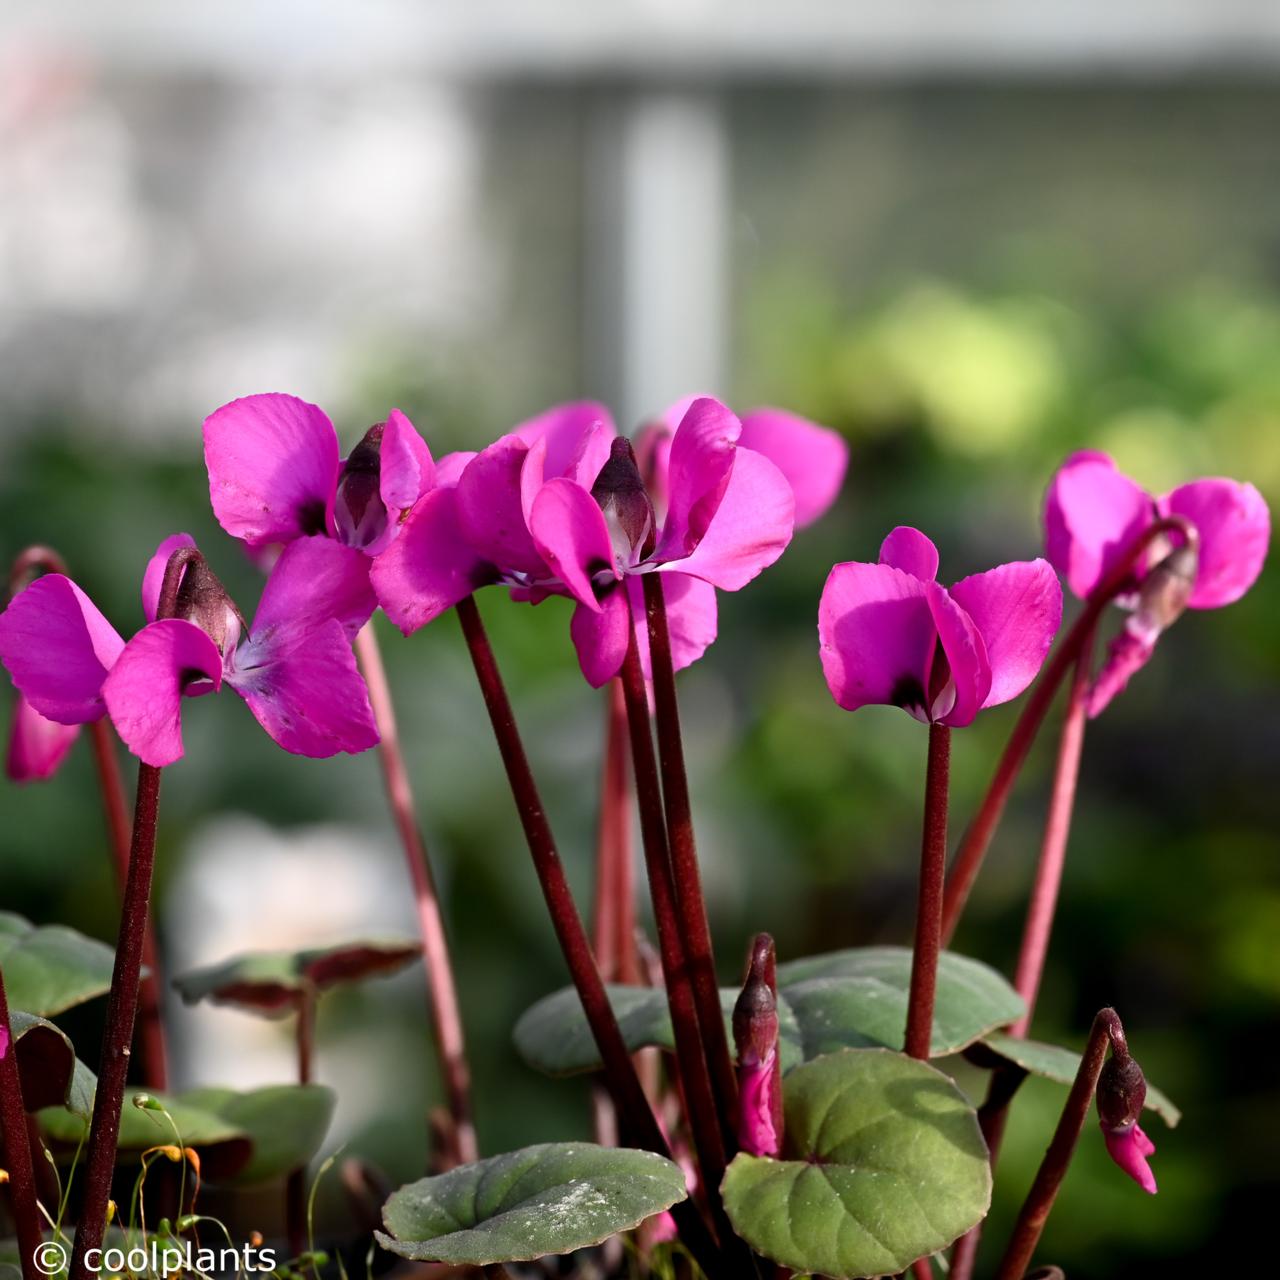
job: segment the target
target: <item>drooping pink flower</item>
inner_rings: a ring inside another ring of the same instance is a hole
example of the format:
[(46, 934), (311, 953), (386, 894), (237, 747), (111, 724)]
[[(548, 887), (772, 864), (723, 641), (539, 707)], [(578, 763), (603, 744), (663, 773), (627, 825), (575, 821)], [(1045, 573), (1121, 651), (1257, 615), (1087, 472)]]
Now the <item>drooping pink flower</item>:
[(1149, 1194), (1157, 1194), (1157, 1185), (1155, 1177), (1147, 1162), (1148, 1158), (1155, 1153), (1155, 1146), (1136, 1121), (1116, 1129), (1110, 1129), (1104, 1124), (1102, 1128), (1107, 1150), (1114, 1162)]
[(769, 934), (760, 934), (753, 940), (747, 978), (735, 1004), (732, 1023), (736, 1051), (739, 1088), (738, 1141), (740, 1150), (750, 1155), (774, 1157), (781, 1152), (783, 1137), (783, 1105), (776, 981), (776, 957), (773, 939)]
[(165, 566), (174, 550), (195, 545), (186, 533), (165, 539), (147, 567), (141, 592), (147, 623), (127, 644), (81, 590), (64, 575), (46, 574), (21, 593), (0, 616), (0, 658), (23, 696), (38, 713), (61, 724), (80, 724), (109, 714), (122, 740), (143, 762), (162, 767), (182, 757), (181, 700), (218, 691), (224, 682), (240, 695), (269, 734), (288, 751), (314, 757), (364, 750), (378, 741), (364, 683), (356, 668), (350, 640), (375, 607), (363, 555), (324, 537), (301, 538), (285, 549), (268, 577), (251, 630), (246, 630), (233, 603), (201, 558), (186, 568), (178, 591), (178, 617), (155, 620)]
[(820, 651), (827, 683), (835, 701), (847, 711), (874, 704), (900, 706), (919, 720), (957, 727), (971, 723), (979, 710), (1008, 701), (1022, 692), (1038, 672), (1061, 621), (1062, 593), (1055, 574), (1045, 561), (1013, 562), (964, 579), (947, 589), (936, 581), (939, 558), (934, 544), (915, 528), (897, 527), (884, 539), (878, 563), (847, 562), (834, 566), (825, 585), (819, 608)]
[[(1210, 609), (1233, 603), (1246, 593), (1261, 572), (1269, 544), (1270, 520), (1266, 503), (1253, 485), (1222, 478), (1207, 478), (1185, 484), (1160, 497), (1153, 496), (1120, 472), (1107, 454), (1084, 450), (1068, 458), (1051, 481), (1045, 502), (1046, 554), (1077, 596), (1086, 597), (1116, 566), (1137, 537), (1159, 519), (1176, 515), (1187, 521), (1199, 535), (1194, 558), (1168, 563), (1184, 541), (1177, 533), (1158, 538), (1136, 565), (1129, 588), (1116, 601), (1133, 612), (1116, 640), (1089, 696), (1088, 713), (1096, 717), (1151, 656), (1159, 634), (1183, 608)], [(1156, 572), (1189, 577), (1174, 595), (1168, 585), (1153, 583), (1143, 598), (1144, 586)]]
[(667, 512), (657, 521), (627, 441), (618, 437), (608, 412), (592, 402), (562, 406), (506, 435), (467, 464), (455, 488), (432, 491), (418, 503), (398, 539), (374, 561), (373, 582), (383, 609), (406, 634), (418, 629), (483, 584), (507, 585), (515, 598), (535, 603), (554, 593), (577, 601), (570, 632), (586, 679), (597, 687), (619, 673), (633, 629), (647, 670), (648, 654), (640, 578), (647, 573), (663, 573), (675, 666), (688, 666), (716, 637), (715, 589), (738, 590), (781, 555), (793, 531), (794, 498), (786, 478), (768, 458), (738, 444), (742, 424), (724, 405), (705, 397), (691, 404), (671, 442)]
[(43, 716), (35, 710), (22, 694), (18, 693), (14, 698), (13, 715), (6, 765), (7, 776), (16, 783), (47, 780), (56, 772), (79, 735), (79, 725), (64, 725)]
[(1128, 1051), (1127, 1043), (1122, 1039), (1117, 1043), (1113, 1032), (1112, 1051), (1099, 1074), (1096, 1090), (1096, 1104), (1107, 1150), (1116, 1164), (1149, 1194), (1156, 1194), (1156, 1180), (1147, 1163), (1156, 1148), (1138, 1124), (1147, 1097), (1147, 1088), (1142, 1068)]

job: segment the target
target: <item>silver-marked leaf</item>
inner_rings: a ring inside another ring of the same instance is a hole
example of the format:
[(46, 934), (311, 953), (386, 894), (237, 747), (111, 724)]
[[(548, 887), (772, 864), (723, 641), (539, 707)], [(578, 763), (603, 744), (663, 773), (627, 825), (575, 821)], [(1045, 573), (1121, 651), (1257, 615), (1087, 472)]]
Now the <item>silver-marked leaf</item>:
[[(1000, 1057), (1014, 1063), (1030, 1073), (1068, 1086), (1076, 1079), (1082, 1056), (1067, 1048), (1038, 1041), (1021, 1039), (1004, 1034), (993, 1034), (984, 1037), (983, 1043)], [(1159, 1116), (1171, 1128), (1176, 1127), (1181, 1118), (1181, 1111), (1163, 1092), (1148, 1081), (1145, 1106)]]
[(630, 1229), (687, 1197), (684, 1174), (672, 1161), (647, 1151), (605, 1148), (585, 1143), (542, 1144), (484, 1160), (406, 1185), (392, 1195), (382, 1211), (386, 1233), (376, 1233), (382, 1247), (409, 1259), (481, 1266), (573, 1252)]
[(786, 1146), (783, 1160), (737, 1155), (721, 1184), (725, 1206), (736, 1231), (759, 1253), (797, 1272), (840, 1278), (870, 1277), (903, 1273), (916, 1259), (939, 1251), (983, 1219), (990, 1204), (991, 1178), (988, 1154), (972, 1106), (949, 1078), (926, 1064), (885, 1049), (847, 1050), (815, 1059), (792, 1072), (785, 1082)]
[(113, 950), (105, 944), (62, 925), (37, 926), (13, 912), (0, 912), (0, 966), (3, 970), (9, 1007), (48, 1018), (109, 991), (114, 960)]

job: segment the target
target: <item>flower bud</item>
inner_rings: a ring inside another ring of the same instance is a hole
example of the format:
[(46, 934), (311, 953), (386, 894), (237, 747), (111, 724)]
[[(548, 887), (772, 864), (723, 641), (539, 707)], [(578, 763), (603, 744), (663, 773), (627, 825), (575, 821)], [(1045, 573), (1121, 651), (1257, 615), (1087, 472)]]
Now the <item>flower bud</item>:
[(193, 623), (205, 632), (224, 655), (235, 648), (245, 627), (242, 616), (223, 585), (201, 555), (195, 555), (185, 567), (178, 589), (173, 617)]
[(334, 517), (339, 538), (348, 545), (358, 548), (368, 547), (386, 531), (387, 513), (380, 494), (381, 466), (381, 444), (385, 424), (376, 424), (369, 429), (361, 440), (352, 450), (342, 467), (335, 500)]
[(1149, 1194), (1156, 1194), (1156, 1180), (1146, 1161), (1155, 1151), (1155, 1147), (1138, 1124), (1147, 1093), (1144, 1075), (1138, 1063), (1126, 1052), (1113, 1050), (1112, 1055), (1104, 1065), (1098, 1079), (1096, 1098), (1101, 1127), (1108, 1152), (1115, 1163)]
[(1138, 591), (1137, 602), (1130, 624), (1131, 628), (1150, 643), (1177, 619), (1185, 609), (1195, 587), (1199, 561), (1197, 545), (1192, 541), (1176, 548), (1155, 565), (1144, 578)]
[(654, 512), (639, 471), (631, 444), (627, 439), (620, 437), (613, 441), (609, 458), (599, 473), (591, 489), (591, 494), (603, 512), (610, 535), (615, 558), (621, 568), (631, 567), (651, 549), (655, 529)]
[(749, 1155), (776, 1156), (782, 1147), (783, 1119), (780, 1059), (778, 1053), (779, 1021), (777, 1011), (775, 948), (770, 934), (760, 934), (753, 940), (747, 978), (733, 1010), (733, 1032), (738, 1058), (739, 1094), (739, 1147)]

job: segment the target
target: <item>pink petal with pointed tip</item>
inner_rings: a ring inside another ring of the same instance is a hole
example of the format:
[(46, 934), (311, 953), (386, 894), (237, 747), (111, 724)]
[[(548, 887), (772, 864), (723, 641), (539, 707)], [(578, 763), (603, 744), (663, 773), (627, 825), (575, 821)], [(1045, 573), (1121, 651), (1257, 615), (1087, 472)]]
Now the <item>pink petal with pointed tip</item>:
[(56, 772), (79, 735), (80, 725), (65, 725), (48, 719), (35, 710), (21, 693), (15, 696), (6, 768), (7, 776), (17, 784), (47, 780)]
[(330, 419), (316, 406), (291, 395), (271, 393), (241, 398), (218, 409), (205, 420), (203, 431), (211, 500), (216, 518), (228, 533), (253, 545), (333, 531), (333, 504), (340, 467), (339, 440)]
[(626, 592), (621, 586), (616, 586), (602, 596), (598, 610), (592, 610), (581, 604), (576, 606), (570, 625), (570, 633), (584, 677), (592, 687), (599, 688), (621, 671), (627, 652), (630, 617)]
[(251, 642), (263, 642), (272, 633), (286, 626), (315, 627), (335, 617), (352, 638), (370, 617), (378, 602), (370, 582), (370, 560), (362, 551), (322, 536), (298, 539), (286, 545), (267, 578), (251, 628)]
[(1154, 1153), (1155, 1147), (1136, 1123), (1126, 1129), (1118, 1131), (1103, 1127), (1103, 1135), (1108, 1152), (1115, 1163), (1148, 1194), (1157, 1194), (1157, 1184), (1153, 1173), (1147, 1164), (1147, 1158)]
[(1132, 677), (1146, 665), (1154, 653), (1154, 640), (1133, 627), (1131, 617), (1124, 628), (1109, 642), (1106, 658), (1087, 693), (1086, 710), (1088, 718), (1093, 719), (1100, 715), (1118, 695), (1124, 691)]
[(1058, 470), (1048, 488), (1045, 505), (1046, 556), (1055, 568), (1066, 577), (1071, 590), (1080, 598), (1087, 596), (1117, 561), (1125, 548), (1154, 518), (1155, 502), (1141, 487), (1118, 471), (1110, 456), (1094, 451), (1082, 451), (1071, 456)]
[(528, 530), (521, 493), (521, 477), (529, 446), (515, 435), (507, 435), (479, 453), (465, 469), (456, 486), (458, 524), (464, 536), (478, 556), (505, 572), (544, 574), (546, 569)]
[(436, 486), (455, 486), (464, 470), (477, 455), (476, 451), (456, 451), (445, 455), (436, 462), (435, 481)]
[(532, 505), (530, 527), (538, 553), (578, 602), (592, 610), (600, 609), (593, 583), (593, 575), (606, 570), (614, 580), (619, 576), (613, 558), (612, 544), (603, 513), (588, 491), (567, 478), (553, 478), (541, 487)]
[(398, 628), (407, 636), (440, 615), (479, 587), (496, 579), (493, 567), (480, 556), (463, 534), (457, 510), (457, 488), (440, 486), (421, 498), (395, 541), (371, 563), (370, 579), (379, 603)]
[(379, 737), (365, 686), (352, 652), (350, 637), (337, 620), (330, 620), (317, 627), (291, 625), (273, 633), (270, 643), (240, 650), (226, 678), (270, 736), (287, 752), (314, 758), (327, 758), (340, 752), (358, 753), (378, 744)]
[[(718, 625), (718, 610), (715, 590), (709, 583), (683, 573), (662, 573), (660, 577), (663, 585), (674, 671), (680, 671), (699, 659), (716, 638)], [(642, 669), (647, 679), (652, 677), (647, 617), (645, 608), (642, 575), (631, 575), (626, 580)]]
[(38, 579), (13, 599), (0, 616), (0, 659), (17, 687), (40, 714), (65, 725), (98, 720), (105, 712), (101, 694), (103, 681), (125, 646), (122, 638), (80, 588), (63, 575), (49, 574)]
[(1195, 525), (1200, 535), (1198, 574), (1188, 607), (1200, 609), (1215, 608), (1235, 602), (1247, 592), (1260, 574), (1268, 551), (1270, 528), (1269, 508), (1254, 485), (1223, 478), (1206, 478), (1181, 486), (1159, 500), (1161, 514), (1183, 516)]
[(143, 578), (141, 592), (144, 615), (147, 622), (155, 621), (159, 598), (167, 565), (174, 551), (184, 548), (193, 548), (197, 545), (191, 535), (181, 532), (169, 536), (161, 542), (148, 563)]
[(196, 677), (207, 677), (215, 691), (222, 685), (223, 659), (212, 639), (202, 629), (182, 619), (166, 619), (148, 624), (127, 643), (103, 684), (103, 697), (115, 728), (127, 747), (146, 764), (162, 768), (182, 758), (181, 701), (187, 685)]
[[(557, 405), (513, 428), (512, 434), (531, 446), (540, 439), (546, 442), (545, 474), (547, 478), (568, 476), (589, 488), (599, 470), (607, 459), (612, 438), (617, 433), (608, 407), (595, 401), (580, 401)], [(595, 461), (589, 480), (584, 477)]]
[(991, 688), (981, 706), (988, 707), (1007, 702), (1023, 692), (1039, 672), (1061, 623), (1063, 600), (1061, 586), (1051, 566), (1041, 558), (1028, 562), (1012, 562), (962, 580), (950, 588), (950, 595), (975, 622), (983, 640), (991, 670)]
[(654, 559), (662, 562), (688, 556), (696, 549), (710, 526), (727, 491), (735, 460), (736, 444), (742, 425), (728, 408), (714, 399), (705, 397), (692, 401), (673, 438), (668, 467), (667, 511)]
[(795, 498), (795, 523), (798, 528), (812, 523), (829, 509), (838, 495), (846, 473), (849, 456), (848, 445), (839, 433), (777, 408), (761, 407), (743, 415), (739, 445), (763, 454), (777, 465), (790, 484)]
[[(982, 637), (973, 621), (939, 583), (924, 583), (925, 593), (941, 646), (949, 668), (949, 678), (941, 691), (934, 690), (930, 712), (931, 718), (950, 727), (964, 727), (971, 723), (987, 699), (991, 685), (991, 669)], [(930, 681), (925, 688), (932, 690), (937, 681), (931, 664)], [(932, 664), (940, 659), (935, 651)]]
[(913, 575), (922, 581), (932, 581), (936, 579), (939, 562), (939, 554), (934, 543), (919, 530), (909, 526), (898, 526), (887, 535), (880, 548), (879, 563), (890, 565)]
[(394, 407), (389, 413), (382, 435), (379, 459), (379, 495), (388, 513), (388, 521), (393, 530), (398, 523), (401, 512), (411, 509), (419, 498), (434, 486), (436, 467), (428, 446), (406, 415)]
[(787, 480), (771, 461), (750, 449), (737, 448), (728, 485), (708, 529), (691, 555), (659, 565), (659, 571), (687, 573), (702, 579), (723, 590), (739, 590), (777, 560), (791, 540), (794, 520), (794, 498)]

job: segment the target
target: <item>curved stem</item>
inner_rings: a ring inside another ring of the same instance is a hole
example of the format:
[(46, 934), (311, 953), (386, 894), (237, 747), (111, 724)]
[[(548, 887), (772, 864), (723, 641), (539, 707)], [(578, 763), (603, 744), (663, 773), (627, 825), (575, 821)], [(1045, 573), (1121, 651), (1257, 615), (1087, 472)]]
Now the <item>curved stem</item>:
[(446, 930), (428, 854), (415, 813), (414, 801), (400, 743), (391, 692), (371, 620), (356, 636), (355, 646), (381, 739), (380, 754), (389, 804), (397, 829), (413, 889), (436, 1046), (453, 1125), (454, 1155), (459, 1163), (470, 1163), (479, 1158), (471, 1100), (471, 1081), (463, 1027)]
[(937, 970), (941, 947), (941, 924), (945, 868), (950, 756), (950, 728), (931, 722), (929, 732), (920, 876), (904, 1051), (910, 1056), (927, 1061), (930, 1055), (932, 1024), (936, 993)]
[(37, 1280), (42, 1273), (36, 1264), (36, 1251), (43, 1238), (43, 1226), (39, 1207), (16, 1049), (9, 1020), (9, 1013), (2, 972), (0, 975), (0, 1135), (4, 1165), (9, 1175), (8, 1183), (24, 1280)]

